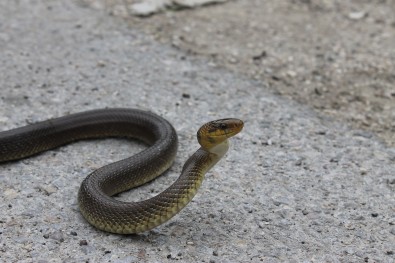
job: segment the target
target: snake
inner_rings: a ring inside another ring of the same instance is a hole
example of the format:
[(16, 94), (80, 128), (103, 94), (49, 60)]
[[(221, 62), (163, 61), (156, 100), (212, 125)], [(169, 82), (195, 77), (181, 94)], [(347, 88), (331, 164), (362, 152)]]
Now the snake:
[(196, 152), (189, 157), (183, 166), (180, 176), (164, 191), (146, 200), (134, 202), (128, 202), (119, 200), (113, 197), (120, 193), (142, 185), (154, 179), (168, 170), (174, 161), (178, 146), (178, 138), (175, 129), (167, 120), (152, 112), (138, 109), (124, 108), (106, 108), (80, 112), (59, 117), (0, 132), (0, 163), (14, 161), (35, 155), (76, 141), (109, 137), (118, 137), (130, 139), (136, 139), (148, 145), (144, 150), (130, 157), (106, 165), (92, 172), (82, 181), (78, 194), (78, 203), (80, 212), (89, 223), (100, 230), (120, 234), (134, 234), (150, 230), (162, 224), (172, 218), (192, 200), (202, 183), (206, 173), (224, 156), (229, 147), (228, 139), (241, 131), (244, 125), (243, 121), (233, 118), (229, 118), (211, 121), (201, 126), (197, 133), (197, 137), (200, 147)]

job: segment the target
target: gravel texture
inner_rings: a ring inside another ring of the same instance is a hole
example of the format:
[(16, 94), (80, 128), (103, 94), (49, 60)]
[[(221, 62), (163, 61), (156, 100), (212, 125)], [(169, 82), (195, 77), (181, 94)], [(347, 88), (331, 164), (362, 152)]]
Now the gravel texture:
[(152, 0), (80, 0), (92, 7), (124, 18), (133, 27), (146, 32), (162, 43), (167, 43), (191, 55), (205, 56), (213, 62), (232, 71), (266, 82), (269, 90), (308, 105), (318, 112), (324, 113), (346, 122), (355, 128), (373, 131), (388, 144), (394, 147), (395, 141), (395, 1), (383, 0), (240, 0), (197, 8), (174, 11), (168, 10), (154, 15), (147, 19), (140, 19), (133, 15), (133, 4), (138, 2), (147, 3)]
[(110, 139), (77, 143), (24, 160), (0, 165), (0, 262), (167, 262), (304, 262), (395, 262), (395, 149), (385, 147), (372, 133), (351, 129), (344, 124), (314, 113), (312, 109), (272, 94), (264, 82), (256, 82), (217, 68), (206, 60), (193, 58), (168, 46), (159, 44), (149, 37), (125, 26), (123, 22), (69, 1), (20, 1), (0, 2), (0, 125), (3, 130), (74, 112), (103, 107), (128, 107), (149, 109), (165, 117), (176, 127), (180, 141), (179, 154), (172, 169), (153, 183), (119, 196), (124, 200), (138, 200), (158, 194), (177, 177), (186, 158), (198, 147), (195, 137), (196, 129), (207, 120), (226, 117), (235, 117), (245, 120), (245, 130), (233, 140), (230, 152), (207, 176), (201, 190), (190, 204), (169, 222), (147, 233), (125, 236), (104, 233), (90, 226), (79, 213), (76, 198), (80, 183), (88, 173), (105, 164), (133, 154), (144, 148), (142, 144)]

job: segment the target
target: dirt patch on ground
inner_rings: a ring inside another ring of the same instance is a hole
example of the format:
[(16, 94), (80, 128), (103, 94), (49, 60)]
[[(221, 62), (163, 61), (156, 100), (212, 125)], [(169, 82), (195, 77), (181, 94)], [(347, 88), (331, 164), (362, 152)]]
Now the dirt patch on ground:
[(273, 91), (308, 105), (319, 111), (348, 122), (355, 128), (374, 132), (390, 145), (395, 146), (395, 16), (395, 2), (382, 0), (370, 1), (285, 0), (276, 1), (246, 0), (231, 1), (226, 3), (179, 11), (168, 10), (147, 18), (138, 18), (129, 13), (128, 6), (138, 1), (116, 0), (82, 0), (91, 6), (104, 9), (113, 15), (125, 17), (130, 24), (156, 37), (159, 41), (168, 43), (193, 55), (203, 55), (209, 57), (213, 63), (267, 83)]

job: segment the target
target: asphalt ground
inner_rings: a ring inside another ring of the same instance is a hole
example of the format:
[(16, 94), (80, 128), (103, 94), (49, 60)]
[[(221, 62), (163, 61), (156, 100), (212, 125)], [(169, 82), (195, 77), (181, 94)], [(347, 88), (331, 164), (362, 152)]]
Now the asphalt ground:
[(109, 107), (124, 107), (148, 109), (168, 119), (179, 133), (179, 154), (171, 170), (151, 184), (121, 195), (121, 200), (139, 200), (153, 196), (162, 191), (176, 179), (184, 162), (198, 147), (194, 134), (200, 125), (213, 118), (236, 117), (245, 120), (244, 131), (233, 140), (229, 154), (208, 173), (200, 191), (192, 202), (168, 223), (144, 234), (123, 236), (102, 232), (89, 225), (78, 212), (77, 191), (83, 178), (98, 167), (131, 155), (146, 147), (142, 143), (111, 139), (75, 143), (25, 160), (0, 165), (0, 262), (169, 262), (175, 260), (179, 262), (395, 262), (395, 150), (382, 144), (373, 133), (353, 129), (345, 124), (314, 112), (311, 108), (272, 94), (262, 81), (255, 81), (217, 67), (206, 60), (194, 58), (169, 46), (158, 43), (150, 37), (128, 27), (120, 20), (65, 0), (61, 1), (9, 1), (0, 3), (0, 119), (1, 131), (46, 119), (84, 110)]

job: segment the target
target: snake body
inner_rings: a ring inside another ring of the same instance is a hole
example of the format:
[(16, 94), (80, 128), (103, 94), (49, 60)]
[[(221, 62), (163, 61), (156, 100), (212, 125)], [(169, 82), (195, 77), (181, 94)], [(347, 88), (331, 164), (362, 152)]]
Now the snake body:
[(0, 162), (12, 161), (20, 159), (79, 140), (108, 137), (124, 137), (137, 139), (147, 143), (149, 147), (141, 152), (128, 158), (109, 164), (94, 171), (83, 180), (78, 195), (78, 201), (81, 213), (89, 223), (102, 230), (115, 233), (126, 234), (142, 232), (153, 228), (167, 221), (181, 210), (194, 197), (204, 178), (205, 173), (222, 158), (228, 149), (228, 138), (238, 133), (243, 128), (243, 122), (237, 119), (224, 119), (208, 123), (202, 126), (197, 133), (199, 142), (202, 146), (185, 162), (180, 176), (173, 184), (160, 194), (147, 200), (136, 202), (125, 202), (114, 199), (111, 196), (141, 185), (157, 177), (170, 167), (175, 157), (177, 149), (177, 135), (172, 125), (160, 116), (150, 112), (134, 109), (103, 109), (78, 113), (44, 121), (0, 133)]

